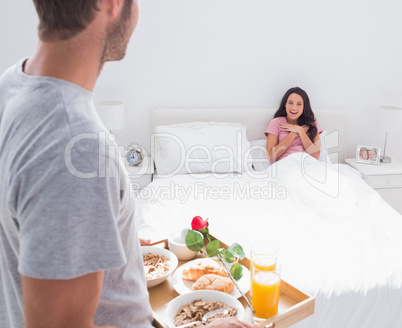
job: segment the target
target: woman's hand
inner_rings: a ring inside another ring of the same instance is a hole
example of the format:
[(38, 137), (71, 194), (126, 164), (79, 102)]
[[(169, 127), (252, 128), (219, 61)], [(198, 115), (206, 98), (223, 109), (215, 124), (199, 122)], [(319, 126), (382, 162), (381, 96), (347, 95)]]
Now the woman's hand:
[(280, 127), (283, 131), (292, 132), (300, 135), (302, 132), (306, 133), (309, 129), (310, 128), (306, 125), (301, 126), (294, 124), (285, 123), (281, 123), (280, 126)]

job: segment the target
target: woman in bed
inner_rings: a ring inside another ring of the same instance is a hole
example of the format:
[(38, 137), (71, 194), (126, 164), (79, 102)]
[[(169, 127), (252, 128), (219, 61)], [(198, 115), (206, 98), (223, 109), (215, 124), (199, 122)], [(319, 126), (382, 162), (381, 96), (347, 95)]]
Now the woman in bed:
[(272, 163), (296, 152), (305, 152), (318, 159), (320, 155), (320, 140), (319, 135), (322, 130), (315, 118), (314, 114), (311, 108), (309, 97), (305, 91), (298, 87), (295, 87), (288, 90), (283, 97), (279, 108), (270, 123), (265, 132), (267, 139), (266, 147), (269, 161)]

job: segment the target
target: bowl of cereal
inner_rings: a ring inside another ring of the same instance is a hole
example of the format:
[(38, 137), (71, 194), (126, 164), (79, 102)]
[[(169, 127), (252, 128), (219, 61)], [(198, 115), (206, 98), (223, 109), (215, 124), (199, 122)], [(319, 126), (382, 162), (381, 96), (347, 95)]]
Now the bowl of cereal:
[(147, 287), (150, 288), (160, 284), (163, 282), (174, 272), (178, 265), (178, 260), (175, 254), (166, 249), (154, 246), (145, 246), (141, 247), (144, 265), (145, 274), (147, 282)]
[(209, 290), (203, 290), (201, 291), (196, 291), (181, 295), (169, 302), (166, 309), (166, 317), (167, 323), (170, 328), (174, 328), (184, 324), (199, 320), (207, 313), (215, 310), (224, 308), (228, 310), (228, 314), (217, 314), (216, 317), (211, 317), (208, 322), (215, 320), (222, 317), (233, 316), (242, 321), (244, 317), (244, 307), (237, 299), (230, 295), (222, 292)]

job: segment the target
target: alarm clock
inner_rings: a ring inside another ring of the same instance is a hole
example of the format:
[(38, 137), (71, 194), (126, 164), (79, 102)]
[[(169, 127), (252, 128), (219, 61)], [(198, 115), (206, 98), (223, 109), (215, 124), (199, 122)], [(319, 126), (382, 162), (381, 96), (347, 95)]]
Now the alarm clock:
[(139, 166), (142, 162), (144, 158), (143, 152), (141, 147), (134, 143), (133, 143), (127, 147), (126, 159), (129, 166)]

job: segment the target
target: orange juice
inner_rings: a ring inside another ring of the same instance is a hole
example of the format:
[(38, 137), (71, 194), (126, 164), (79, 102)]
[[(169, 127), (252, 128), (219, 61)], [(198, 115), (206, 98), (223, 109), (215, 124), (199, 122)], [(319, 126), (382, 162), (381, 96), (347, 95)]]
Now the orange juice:
[(276, 268), (276, 258), (269, 256), (261, 255), (263, 256), (257, 256), (253, 259), (252, 264), (253, 265), (255, 269), (263, 271), (274, 271)]
[(278, 274), (273, 271), (257, 271), (253, 274), (252, 281), (251, 291), (252, 297), (252, 304), (255, 310), (255, 316), (259, 318), (265, 319), (274, 315), (278, 312), (279, 297), (280, 285), (280, 278)]
[(275, 271), (276, 267), (276, 258), (271, 256), (264, 255), (260, 255), (254, 257), (253, 261), (250, 261), (250, 272), (251, 272), (250, 276), (251, 284), (253, 283), (253, 276), (255, 272), (262, 271)]

